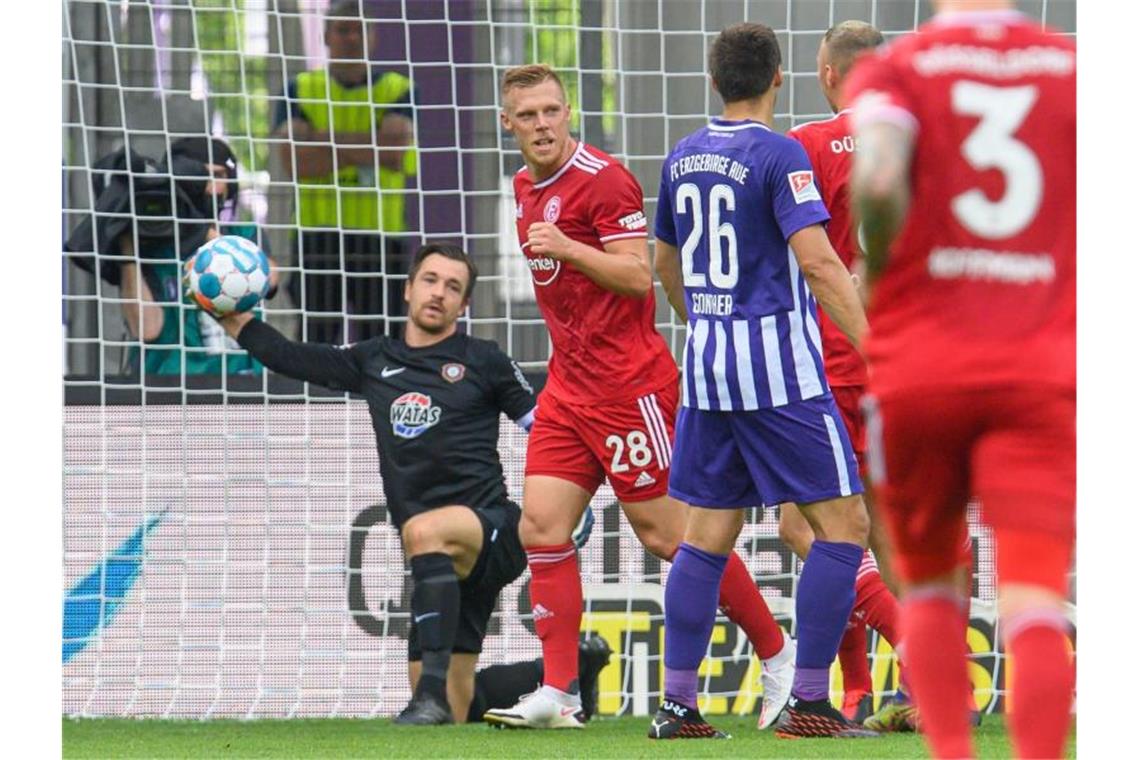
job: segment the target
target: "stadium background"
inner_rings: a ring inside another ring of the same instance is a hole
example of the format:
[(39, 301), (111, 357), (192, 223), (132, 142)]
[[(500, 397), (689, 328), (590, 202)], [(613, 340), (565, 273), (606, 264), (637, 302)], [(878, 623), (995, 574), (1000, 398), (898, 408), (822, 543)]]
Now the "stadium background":
[[(372, 433), (364, 403), (273, 377), (141, 377), (128, 371), (119, 293), (75, 264), (87, 252), (64, 256), (63, 708), (66, 715), (259, 716), (390, 715), (406, 702), (405, 653), (409, 587), (397, 537), (386, 521)], [(661, 159), (672, 144), (720, 108), (702, 73), (708, 41), (724, 25), (747, 19), (772, 25), (780, 39), (788, 78), (777, 103), (776, 129), (829, 115), (815, 78), (815, 54), (821, 34), (835, 21), (861, 17), (893, 37), (929, 17), (928, 3), (897, 1), (488, 0), (484, 2), (364, 1), (365, 16), (377, 26), (372, 61), (411, 76), (417, 89), (415, 120), (420, 173), (408, 201), (416, 237), (457, 240), (473, 253), (483, 275), (466, 323), (472, 334), (497, 339), (541, 385), (548, 344), (514, 235), (509, 179), (522, 160), (497, 123), (497, 81), (504, 67), (537, 60), (552, 63), (565, 75), (580, 137), (620, 157), (641, 181), (652, 216)], [(242, 163), (239, 217), (255, 220), (286, 273), (296, 270), (288, 257), (294, 190), (273, 158), (272, 115), (288, 76), (322, 64), (321, 0), (65, 1), (63, 19), (63, 236), (92, 211), (92, 163), (123, 144), (156, 158), (170, 138), (211, 133), (227, 137)], [(644, 713), (654, 706), (660, 682), (662, 563), (644, 554), (603, 487), (593, 501), (599, 525), (581, 560), (588, 601), (584, 625), (604, 634), (619, 654), (602, 676), (602, 712)], [(976, 695), (983, 710), (1001, 710), (1005, 667), (993, 614), (992, 545), (973, 521), (976, 566), (971, 644)], [(757, 507), (737, 545), (771, 605), (791, 626), (797, 566), (777, 539), (775, 511)], [(705, 670), (709, 714), (755, 709), (756, 672), (746, 642), (721, 618)], [(522, 580), (505, 590), (484, 651), (484, 665), (539, 655)], [(1075, 2), (1019, 2), (1019, 8), (1067, 33), (1075, 33)], [(525, 436), (503, 422), (502, 453), (511, 492), (519, 497)], [(894, 688), (890, 649), (871, 637), (877, 690)], [(291, 333), (299, 314), (283, 293), (267, 305), (266, 318)], [(681, 337), (658, 290), (658, 327), (679, 354)]]

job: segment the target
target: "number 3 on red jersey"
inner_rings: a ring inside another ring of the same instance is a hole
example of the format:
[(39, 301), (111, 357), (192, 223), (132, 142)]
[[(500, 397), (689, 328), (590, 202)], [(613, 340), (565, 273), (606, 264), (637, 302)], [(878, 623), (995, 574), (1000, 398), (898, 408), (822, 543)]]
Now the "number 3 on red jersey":
[(1043, 174), (1040, 162), (1032, 150), (1014, 136), (1029, 114), (1038, 96), (1037, 86), (997, 87), (970, 81), (956, 81), (951, 89), (951, 104), (955, 114), (981, 117), (978, 124), (962, 143), (961, 152), (966, 161), (979, 172), (995, 168), (1003, 174), (1004, 192), (998, 200), (992, 202), (981, 189), (975, 187), (956, 196), (951, 201), (951, 209), (959, 222), (977, 236), (989, 239), (1004, 239), (1018, 235), (1034, 220), (1040, 208), (1043, 194)]

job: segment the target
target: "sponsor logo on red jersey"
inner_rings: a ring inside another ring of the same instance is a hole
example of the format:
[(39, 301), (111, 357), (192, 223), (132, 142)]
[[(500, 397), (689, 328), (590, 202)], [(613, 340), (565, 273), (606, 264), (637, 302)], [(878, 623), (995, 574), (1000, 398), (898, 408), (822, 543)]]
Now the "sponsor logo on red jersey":
[(619, 219), (618, 222), (622, 227), (628, 230), (637, 230), (646, 228), (647, 222), (645, 215), (642, 211), (637, 211)]
[(437, 424), (441, 416), (441, 408), (433, 405), (431, 397), (417, 392), (409, 392), (400, 396), (393, 401), (390, 408), (390, 421), (395, 435), (402, 438), (409, 439), (415, 438), (422, 434), (431, 427)]
[(532, 254), (528, 246), (523, 249), (534, 283), (539, 286), (546, 286), (551, 284), (559, 275), (561, 268), (561, 261), (552, 258), (544, 255)]

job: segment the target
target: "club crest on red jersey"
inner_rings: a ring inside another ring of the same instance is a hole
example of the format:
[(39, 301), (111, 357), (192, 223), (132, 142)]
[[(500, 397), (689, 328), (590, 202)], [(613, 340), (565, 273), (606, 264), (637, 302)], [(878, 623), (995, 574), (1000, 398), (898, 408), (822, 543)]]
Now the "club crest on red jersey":
[(562, 202), (560, 196), (555, 195), (547, 203), (544, 208), (543, 217), (546, 222), (553, 223), (557, 221), (560, 215)]
[(431, 397), (417, 392), (409, 392), (400, 396), (393, 401), (390, 408), (390, 421), (395, 435), (401, 438), (410, 439), (418, 437), (431, 427), (437, 424), (441, 416), (441, 408), (433, 405)]
[(441, 371), (441, 376), (447, 381), (451, 383), (456, 383), (464, 378), (466, 369), (464, 365), (459, 363), (447, 363), (442, 366)]

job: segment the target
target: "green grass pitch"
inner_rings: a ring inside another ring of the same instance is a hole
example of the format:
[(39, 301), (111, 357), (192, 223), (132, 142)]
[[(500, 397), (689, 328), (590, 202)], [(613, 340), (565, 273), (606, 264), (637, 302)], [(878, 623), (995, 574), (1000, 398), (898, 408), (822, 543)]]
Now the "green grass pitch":
[[(189, 721), (106, 719), (63, 719), (63, 758), (335, 758), (366, 757), (401, 758), (457, 757), (486, 758), (537, 758), (556, 757), (605, 758), (721, 757), (844, 758), (927, 758), (921, 738), (912, 734), (895, 734), (869, 740), (779, 740), (769, 732), (758, 733), (751, 717), (721, 717), (713, 722), (734, 736), (728, 741), (694, 740), (651, 743), (646, 737), (648, 717), (597, 719), (581, 731), (547, 731), (497, 730), (480, 724), (442, 727), (396, 727), (388, 720), (316, 719), (240, 721), (231, 720)], [(988, 717), (975, 734), (977, 750), (982, 758), (1010, 758), (1010, 748), (1004, 720), (997, 715)], [(1070, 739), (1067, 756), (1075, 757), (1075, 736)]]

